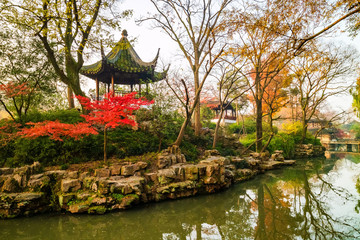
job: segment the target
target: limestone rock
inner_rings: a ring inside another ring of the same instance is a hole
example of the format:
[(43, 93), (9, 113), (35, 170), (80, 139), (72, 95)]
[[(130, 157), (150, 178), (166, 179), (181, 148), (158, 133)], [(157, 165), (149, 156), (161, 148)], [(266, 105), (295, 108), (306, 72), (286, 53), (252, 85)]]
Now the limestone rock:
[(74, 192), (80, 189), (81, 189), (81, 184), (80, 180), (76, 179), (63, 179), (61, 182), (61, 191), (65, 193), (70, 192)]
[(65, 208), (65, 210), (68, 206), (68, 204), (71, 200), (75, 199), (75, 193), (68, 193), (64, 194), (60, 194), (58, 197), (59, 204), (61, 208)]
[(100, 169), (96, 169), (95, 172), (95, 176), (101, 178), (103, 177), (108, 178), (110, 175), (110, 169), (106, 168), (98, 168)]
[(66, 171), (64, 170), (56, 170), (52, 171), (46, 171), (44, 174), (50, 177), (50, 178), (58, 180), (63, 178), (66, 173)]
[(71, 179), (75, 179), (78, 178), (78, 171), (67, 171), (64, 177), (67, 178)]
[(47, 176), (43, 174), (39, 174), (37, 175), (32, 175), (29, 180), (27, 185), (32, 189), (41, 189), (45, 186), (50, 182), (50, 178)]
[(130, 165), (126, 165), (122, 166), (121, 171), (121, 175), (125, 176), (129, 176), (134, 175), (135, 172), (138, 168), (139, 167), (135, 164), (128, 164)]
[(40, 162), (37, 161), (35, 162), (30, 166), (31, 170), (31, 174), (35, 174), (40, 172), (41, 170), (41, 166)]
[(90, 208), (88, 204), (82, 203), (78, 203), (80, 204), (74, 204), (69, 206), (69, 211), (72, 213), (82, 213), (87, 212), (89, 208)]
[(11, 177), (7, 179), (4, 183), (2, 187), (2, 192), (11, 192), (11, 193), (20, 191), (21, 189), (17, 180), (16, 180), (12, 177)]
[(220, 156), (220, 154), (218, 150), (214, 149), (210, 150), (206, 150), (204, 153), (205, 158), (212, 156)]
[(158, 179), (157, 179), (159, 184), (161, 185), (171, 183), (169, 182), (173, 182), (176, 177), (176, 173), (175, 173), (174, 169), (160, 169), (162, 170), (158, 170), (157, 175)]
[(120, 165), (114, 165), (110, 167), (110, 171), (111, 171), (110, 175), (113, 176), (117, 176), (121, 174), (121, 170), (122, 166)]
[(146, 168), (147, 168), (148, 164), (146, 162), (140, 161), (136, 163), (138, 170), (142, 170)]
[(184, 168), (185, 176), (185, 180), (198, 180), (198, 168), (194, 165), (184, 165), (183, 168)]
[(9, 175), (13, 173), (14, 171), (14, 169), (12, 168), (0, 168), (0, 175)]

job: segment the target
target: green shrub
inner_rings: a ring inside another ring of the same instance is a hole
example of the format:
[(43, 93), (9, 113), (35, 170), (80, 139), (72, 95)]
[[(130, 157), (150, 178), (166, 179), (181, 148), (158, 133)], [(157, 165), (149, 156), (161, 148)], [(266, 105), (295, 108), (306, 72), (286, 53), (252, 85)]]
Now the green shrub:
[(294, 135), (290, 134), (291, 135), (284, 133), (280, 133), (276, 135), (275, 135), (271, 141), (268, 147), (269, 152), (272, 153), (276, 150), (283, 150), (283, 154), (285, 158), (292, 158), (294, 154), (295, 146), (295, 140)]
[(65, 123), (69, 123), (71, 124), (84, 121), (84, 117), (81, 117), (81, 113), (79, 110), (75, 109), (66, 109), (64, 110), (54, 110), (43, 112), (35, 111), (28, 113), (26, 117), (25, 122), (41, 122), (46, 120), (51, 121), (59, 120), (60, 122)]
[(222, 156), (234, 156), (238, 154), (239, 154), (239, 153), (235, 151), (235, 149), (228, 147), (224, 146), (220, 142), (216, 148)]
[(256, 137), (255, 133), (251, 133), (253, 134), (248, 134), (244, 136), (241, 138), (240, 139), (241, 144), (246, 148), (247, 148), (251, 145), (252, 146), (248, 149), (254, 151), (256, 150), (256, 145), (253, 143), (256, 141)]
[(156, 152), (158, 149), (159, 141), (157, 137), (150, 133), (142, 130), (135, 131), (131, 129), (127, 128), (117, 128), (108, 132), (108, 138), (109, 146), (108, 151), (109, 155), (112, 155), (118, 158), (123, 158), (127, 156), (141, 155), (148, 152)]
[[(250, 134), (256, 132), (256, 123), (254, 119), (250, 118), (246, 118), (243, 123), (241, 122), (240, 124), (234, 123), (235, 124), (230, 124), (227, 129), (230, 134), (235, 133)], [(245, 131), (245, 132), (242, 131), (246, 130)]]
[(14, 150), (6, 157), (6, 161), (5, 165), (14, 167), (27, 164), (31, 164), (35, 161), (39, 161), (43, 166), (62, 165), (73, 163), (77, 163), (101, 159), (103, 155), (102, 150), (102, 135), (92, 135), (83, 138), (77, 141), (72, 139), (64, 139), (64, 141), (54, 141), (47, 137), (41, 137), (34, 139), (18, 138), (12, 145)]
[(199, 152), (195, 145), (187, 141), (183, 141), (180, 147), (181, 149), (182, 155), (183, 153), (187, 161), (192, 162), (196, 162), (194, 161), (198, 160), (199, 154)]

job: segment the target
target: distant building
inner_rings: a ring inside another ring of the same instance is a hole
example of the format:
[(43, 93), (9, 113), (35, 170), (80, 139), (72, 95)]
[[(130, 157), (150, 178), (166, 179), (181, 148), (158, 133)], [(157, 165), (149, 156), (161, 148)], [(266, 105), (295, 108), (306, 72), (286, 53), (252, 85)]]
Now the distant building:
[(308, 130), (317, 130), (324, 127), (326, 128), (330, 128), (332, 127), (332, 123), (327, 121), (327, 120), (311, 119), (310, 119), (308, 123)]
[[(236, 123), (236, 111), (232, 106), (231, 104), (225, 103), (223, 105), (224, 109), (225, 107), (222, 119), (222, 123), (228, 123), (226, 124)], [(210, 100), (208, 101), (202, 103), (202, 104), (208, 107), (213, 111), (215, 112), (215, 117), (210, 121), (213, 122), (217, 122), (220, 116), (221, 107), (218, 100)]]

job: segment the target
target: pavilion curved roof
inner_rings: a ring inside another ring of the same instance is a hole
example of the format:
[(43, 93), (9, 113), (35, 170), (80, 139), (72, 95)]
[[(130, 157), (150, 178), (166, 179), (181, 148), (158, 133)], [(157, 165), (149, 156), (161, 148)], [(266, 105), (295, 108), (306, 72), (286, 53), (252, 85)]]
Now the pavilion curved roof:
[(124, 29), (122, 38), (105, 57), (102, 53), (102, 59), (96, 63), (82, 67), (80, 71), (81, 74), (104, 83), (111, 83), (112, 76), (114, 79), (114, 83), (117, 84), (131, 85), (135, 84), (159, 81), (165, 78), (167, 71), (161, 72), (155, 72), (155, 68), (159, 55), (160, 48), (152, 62), (146, 62), (142, 61), (131, 45), (127, 38), (127, 33)]

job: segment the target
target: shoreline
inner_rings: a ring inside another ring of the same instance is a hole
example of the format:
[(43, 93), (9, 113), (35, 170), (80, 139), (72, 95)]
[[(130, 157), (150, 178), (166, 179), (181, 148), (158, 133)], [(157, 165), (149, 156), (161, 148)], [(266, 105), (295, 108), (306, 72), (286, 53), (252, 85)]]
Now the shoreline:
[(228, 188), (236, 183), (245, 181), (266, 171), (295, 164), (295, 160), (284, 160), (280, 151), (270, 157), (265, 154), (261, 155), (254, 153), (247, 157), (221, 157), (217, 151), (211, 150), (207, 151), (206, 157), (195, 164), (187, 163), (185, 158), (178, 148), (171, 147), (159, 153), (156, 164), (158, 169), (151, 171), (149, 164), (145, 162), (129, 163), (120, 163), (86, 172), (59, 170), (40, 172), (41, 167), (39, 163), (17, 168), (0, 168), (0, 186), (2, 191), (0, 195), (0, 219), (6, 219), (43, 213), (55, 212), (99, 214), (127, 209), (140, 204), (195, 196), (201, 194), (215, 193)]

